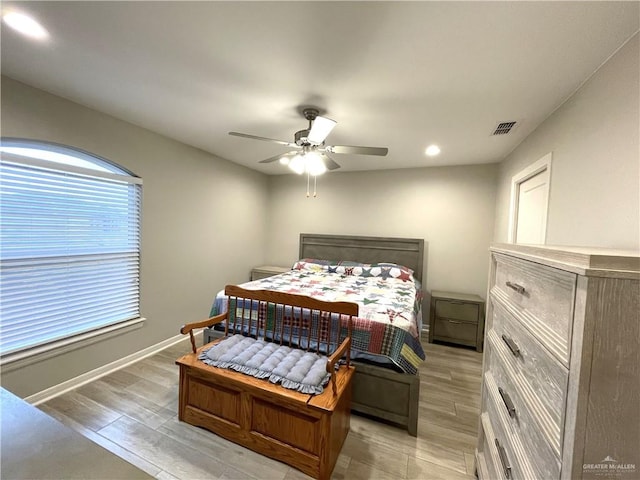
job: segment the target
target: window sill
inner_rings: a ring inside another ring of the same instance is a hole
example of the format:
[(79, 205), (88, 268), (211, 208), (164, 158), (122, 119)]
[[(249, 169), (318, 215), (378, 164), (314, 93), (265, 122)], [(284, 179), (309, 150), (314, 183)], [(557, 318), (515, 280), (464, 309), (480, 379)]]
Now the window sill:
[(22, 368), (31, 364), (45, 360), (104, 340), (136, 330), (142, 327), (146, 319), (142, 317), (141, 317), (101, 328), (31, 348), (8, 354), (0, 358), (0, 366), (4, 372), (10, 371)]

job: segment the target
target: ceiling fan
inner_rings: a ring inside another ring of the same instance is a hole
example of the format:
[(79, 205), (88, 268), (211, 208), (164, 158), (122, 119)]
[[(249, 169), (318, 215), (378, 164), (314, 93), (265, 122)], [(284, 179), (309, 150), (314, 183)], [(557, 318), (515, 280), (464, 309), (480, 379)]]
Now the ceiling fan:
[(270, 163), (278, 160), (282, 163), (288, 165), (295, 172), (301, 174), (305, 172), (310, 175), (315, 176), (322, 174), (327, 170), (334, 170), (340, 168), (339, 164), (332, 159), (328, 154), (353, 154), (386, 156), (389, 148), (376, 147), (333, 145), (325, 145), (325, 140), (337, 122), (328, 118), (319, 115), (319, 109), (312, 107), (307, 107), (302, 110), (302, 114), (309, 123), (308, 128), (295, 132), (294, 137), (294, 142), (290, 142), (236, 132), (229, 132), (229, 135), (270, 142), (286, 146), (294, 149), (284, 154), (276, 155), (260, 161), (259, 163)]

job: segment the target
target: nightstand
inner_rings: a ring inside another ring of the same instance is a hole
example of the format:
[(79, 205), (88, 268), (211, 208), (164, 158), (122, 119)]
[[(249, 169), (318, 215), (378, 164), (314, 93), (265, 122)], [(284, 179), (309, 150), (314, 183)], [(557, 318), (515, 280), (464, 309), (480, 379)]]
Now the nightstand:
[(484, 324), (484, 300), (477, 295), (438, 291), (432, 291), (430, 309), (429, 342), (440, 341), (462, 345), (475, 347), (478, 352), (482, 352), (483, 348)]
[(253, 281), (269, 277), (275, 275), (283, 273), (292, 269), (290, 267), (268, 266), (260, 266), (252, 269), (251, 274), (251, 281)]

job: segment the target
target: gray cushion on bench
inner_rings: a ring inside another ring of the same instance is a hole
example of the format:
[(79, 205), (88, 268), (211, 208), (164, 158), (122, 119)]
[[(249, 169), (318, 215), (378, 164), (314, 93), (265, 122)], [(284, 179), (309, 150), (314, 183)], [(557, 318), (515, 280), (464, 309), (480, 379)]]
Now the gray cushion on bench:
[(327, 356), (321, 355), (273, 343), (236, 334), (221, 341), (201, 353), (199, 357), (204, 363), (220, 368), (230, 369), (262, 379), (267, 379), (273, 383), (280, 383), (283, 387), (309, 394), (320, 394), (330, 378), (330, 374), (326, 370)]

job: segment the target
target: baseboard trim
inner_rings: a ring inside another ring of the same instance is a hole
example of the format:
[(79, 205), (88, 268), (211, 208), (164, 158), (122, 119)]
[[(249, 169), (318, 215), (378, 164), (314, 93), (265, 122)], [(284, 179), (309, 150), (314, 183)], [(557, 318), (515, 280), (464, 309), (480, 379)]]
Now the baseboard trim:
[[(156, 344), (105, 365), (53, 386), (24, 398), (25, 401), (33, 405), (38, 405), (86, 384), (155, 354), (188, 338), (183, 335), (179, 334)], [(202, 330), (194, 330), (194, 335), (199, 333)]]

